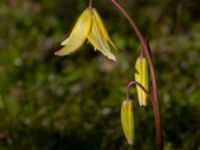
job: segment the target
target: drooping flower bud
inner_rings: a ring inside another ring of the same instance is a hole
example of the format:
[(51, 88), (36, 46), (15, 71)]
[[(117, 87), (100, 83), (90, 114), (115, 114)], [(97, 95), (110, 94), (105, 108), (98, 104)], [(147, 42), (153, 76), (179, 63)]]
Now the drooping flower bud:
[[(146, 58), (141, 56), (142, 57), (138, 57), (136, 61), (135, 70), (136, 68), (135, 76), (135, 80), (138, 82), (148, 91), (149, 87), (149, 81), (148, 64)], [(136, 86), (138, 95), (139, 105), (142, 106), (146, 106), (147, 104), (147, 95), (137, 84)]]
[(123, 130), (124, 133), (127, 140), (130, 145), (134, 144), (134, 138), (135, 140), (134, 131), (134, 117), (133, 104), (131, 100), (124, 100), (121, 107), (121, 122)]

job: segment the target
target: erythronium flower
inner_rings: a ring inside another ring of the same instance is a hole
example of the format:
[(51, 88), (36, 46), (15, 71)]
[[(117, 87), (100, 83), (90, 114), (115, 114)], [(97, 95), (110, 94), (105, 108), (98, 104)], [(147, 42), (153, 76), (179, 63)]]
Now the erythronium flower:
[(109, 43), (116, 49), (117, 49), (113, 42), (112, 41), (108, 33), (100, 16), (95, 8), (91, 8), (89, 7), (88, 9), (87, 7), (78, 19), (69, 37), (60, 44), (64, 46), (61, 50), (60, 50), (54, 53), (59, 56), (63, 56), (68, 55), (74, 52), (79, 48), (83, 45), (82, 44), (86, 41), (86, 38), (94, 47), (95, 51), (97, 50), (104, 54), (107, 57), (112, 60), (116, 61), (116, 57), (115, 56), (111, 51), (110, 47), (108, 43)]

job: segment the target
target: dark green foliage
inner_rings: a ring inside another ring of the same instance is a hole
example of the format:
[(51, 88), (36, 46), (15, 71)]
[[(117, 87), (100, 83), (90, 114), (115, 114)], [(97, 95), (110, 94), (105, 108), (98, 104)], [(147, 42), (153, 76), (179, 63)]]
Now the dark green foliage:
[[(136, 91), (132, 91), (135, 106), (136, 130), (136, 143), (131, 149), (128, 145), (123, 134), (120, 122), (120, 106), (125, 97), (126, 86), (128, 81), (133, 79), (135, 62), (141, 47), (129, 24), (111, 3), (107, 0), (95, 0), (95, 6), (104, 19), (107, 28), (116, 44), (121, 50), (115, 53), (118, 59), (116, 63), (110, 61), (98, 52), (94, 52), (91, 45), (86, 44), (74, 54), (62, 58), (54, 55), (54, 52), (60, 48), (60, 42), (68, 36), (79, 14), (87, 7), (87, 2), (80, 0), (45, 0), (41, 1), (21, 0), (0, 0), (0, 120), (0, 150), (22, 150), (26, 149), (35, 150), (61, 150), (68, 149), (73, 150), (106, 149), (115, 150), (132, 149), (151, 150), (155, 149), (154, 120), (151, 105), (145, 108), (139, 108), (136, 96)], [(200, 81), (199, 77), (200, 71), (200, 2), (192, 0), (168, 0), (151, 0), (128, 0), (121, 0), (144, 34), (150, 40), (159, 86), (165, 150), (200, 150), (200, 100)]]

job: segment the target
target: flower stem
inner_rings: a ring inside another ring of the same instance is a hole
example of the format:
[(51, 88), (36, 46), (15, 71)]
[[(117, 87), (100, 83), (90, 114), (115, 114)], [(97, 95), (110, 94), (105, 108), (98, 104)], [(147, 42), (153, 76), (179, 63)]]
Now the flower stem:
[(153, 104), (155, 101), (154, 99), (153, 101), (153, 98), (150, 94), (145, 88), (143, 85), (136, 81), (130, 81), (127, 87), (127, 99), (130, 99), (130, 91), (132, 86), (135, 85), (139, 86), (146, 94), (150, 99)]
[(148, 62), (151, 76), (152, 80), (153, 94), (153, 108), (155, 120), (156, 136), (157, 150), (163, 150), (163, 141), (162, 134), (161, 119), (159, 103), (158, 94), (157, 82), (156, 78), (155, 71), (152, 60), (151, 53), (148, 41), (144, 38), (142, 34), (134, 21), (120, 4), (115, 0), (111, 0), (112, 2), (121, 12), (127, 19), (136, 33), (141, 43), (143, 50)]
[(89, 0), (89, 8), (92, 8), (93, 0)]

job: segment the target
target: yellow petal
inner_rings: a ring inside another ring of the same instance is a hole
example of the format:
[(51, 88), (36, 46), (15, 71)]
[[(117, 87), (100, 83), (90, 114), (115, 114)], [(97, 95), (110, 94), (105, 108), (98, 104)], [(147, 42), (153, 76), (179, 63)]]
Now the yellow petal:
[[(138, 82), (148, 91), (149, 86), (148, 67), (146, 58), (142, 57), (140, 57), (136, 60), (136, 64), (135, 67), (137, 72), (135, 74), (135, 80)], [(147, 104), (147, 95), (139, 86), (135, 86), (137, 87), (138, 98), (140, 106), (146, 106)]]
[(91, 29), (91, 9), (87, 8), (81, 15), (78, 19), (70, 35), (66, 40), (61, 43), (61, 45), (65, 46), (65, 47), (55, 53), (57, 55), (62, 56), (70, 54), (77, 50), (77, 49), (81, 47), (82, 43), (83, 44), (87, 37)]
[(93, 8), (94, 15), (96, 19), (98, 24), (99, 24), (100, 29), (104, 37), (112, 46), (114, 48), (117, 50), (117, 48), (110, 37), (107, 31), (105, 26), (101, 17), (95, 8), (94, 10)]
[(97, 20), (94, 15), (94, 11), (92, 11), (92, 22), (91, 31), (88, 36), (88, 39), (90, 43), (94, 46), (94, 48), (98, 50), (110, 59), (116, 61), (116, 57), (112, 53), (110, 49), (109, 45), (103, 35), (100, 29), (100, 25), (98, 24)]
[(129, 144), (132, 145), (134, 142), (135, 137), (134, 134), (134, 117), (133, 104), (131, 100), (124, 100), (121, 107), (121, 122), (124, 133), (125, 136)]

